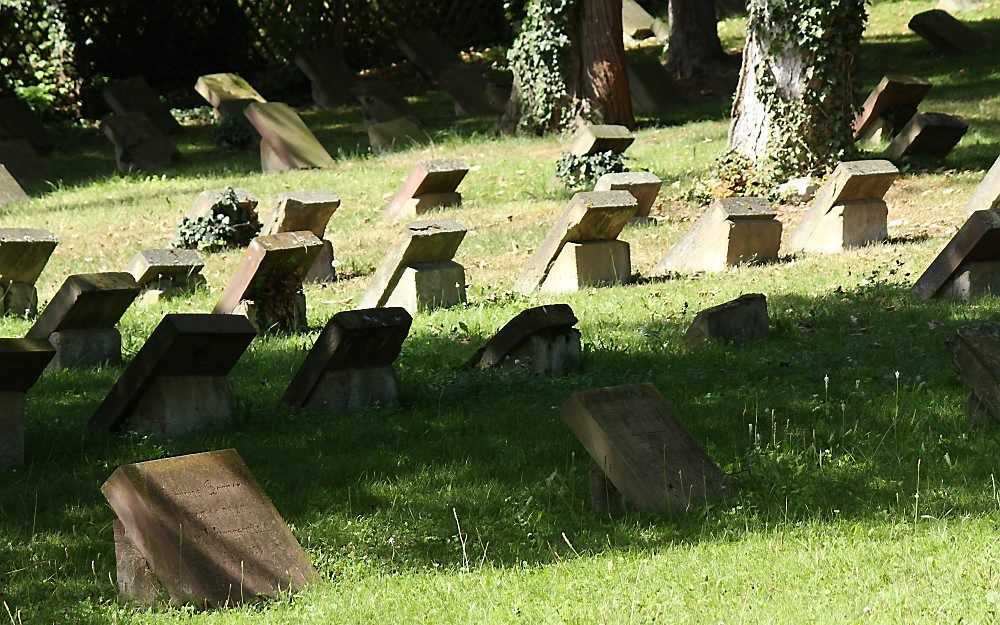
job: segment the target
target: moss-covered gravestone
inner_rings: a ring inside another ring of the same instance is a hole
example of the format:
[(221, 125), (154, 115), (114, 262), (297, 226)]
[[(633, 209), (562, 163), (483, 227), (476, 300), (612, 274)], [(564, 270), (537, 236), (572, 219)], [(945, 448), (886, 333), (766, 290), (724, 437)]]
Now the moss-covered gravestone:
[(24, 462), (24, 426), (26, 403), (26, 394), (39, 378), (55, 354), (55, 350), (46, 339), (15, 339), (5, 338), (0, 340), (0, 470), (21, 466)]
[(196, 81), (195, 89), (213, 108), (216, 120), (220, 121), (227, 117), (235, 117), (239, 119), (247, 105), (252, 102), (265, 102), (265, 100), (246, 80), (234, 73), (219, 73), (200, 76)]
[(111, 113), (102, 119), (100, 125), (101, 131), (114, 146), (118, 171), (122, 173), (162, 171), (170, 166), (179, 156), (179, 152), (175, 144), (163, 133), (141, 112)]
[(1000, 295), (1000, 214), (991, 210), (981, 210), (973, 213), (915, 283), (911, 291), (922, 299), (940, 298), (965, 301), (981, 297)]
[(415, 218), (435, 208), (461, 205), (462, 195), (458, 191), (458, 187), (468, 172), (468, 167), (458, 162), (446, 160), (419, 161), (399, 188), (383, 214), (383, 219), (394, 222), (405, 221)]
[(263, 172), (272, 172), (296, 169), (331, 168), (334, 164), (333, 159), (294, 110), (285, 103), (250, 102), (244, 110), (244, 114), (261, 136), (260, 148), (261, 164)]
[(0, 230), (0, 308), (0, 315), (34, 317), (37, 313), (38, 298), (35, 284), (58, 243), (58, 239), (49, 231), (38, 229), (8, 228)]
[(611, 152), (615, 154), (622, 154), (635, 142), (635, 137), (629, 129), (623, 126), (613, 125), (597, 125), (585, 124), (580, 126), (574, 137), (570, 150), (573, 155), (580, 157), (603, 152)]
[(521, 312), (507, 323), (476, 352), (466, 365), (484, 370), (500, 366), (522, 367), (540, 375), (558, 375), (577, 369), (581, 358), (581, 334), (575, 327), (577, 319), (571, 308), (565, 304), (553, 304), (528, 309)]
[(325, 238), (326, 229), (330, 219), (342, 202), (339, 197), (330, 191), (298, 191), (279, 195), (275, 206), (262, 229), (262, 235), (271, 235), (286, 232), (309, 231), (322, 241), (323, 247), (305, 277), (306, 282), (328, 282), (336, 279), (334, 251), (331, 241)]
[(114, 113), (122, 114), (127, 113), (141, 113), (161, 132), (165, 134), (174, 134), (180, 132), (181, 126), (171, 113), (169, 108), (164, 104), (144, 79), (139, 76), (128, 79), (110, 80), (102, 90), (102, 96)]

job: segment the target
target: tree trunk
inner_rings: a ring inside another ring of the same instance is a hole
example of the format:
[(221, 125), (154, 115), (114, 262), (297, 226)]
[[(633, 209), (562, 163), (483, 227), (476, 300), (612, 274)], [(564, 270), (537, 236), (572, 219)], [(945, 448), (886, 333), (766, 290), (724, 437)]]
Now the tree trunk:
[(582, 55), (580, 66), (583, 72), (579, 98), (589, 103), (589, 111), (584, 113), (588, 121), (625, 126), (631, 128), (635, 127), (622, 33), (622, 0), (582, 0), (580, 10), (579, 41)]
[[(748, 32), (736, 94), (733, 105), (728, 144), (728, 148), (755, 163), (764, 160), (767, 155), (768, 142), (770, 135), (771, 118), (764, 105), (757, 96), (758, 90), (757, 72), (759, 67), (765, 62), (765, 55), (758, 37), (752, 32)], [(789, 62), (785, 59), (774, 59), (774, 65), (779, 68)]]
[(666, 59), (666, 69), (679, 79), (686, 80), (711, 75), (719, 64), (728, 59), (718, 35), (716, 7), (712, 0), (670, 0), (669, 5), (670, 27)]

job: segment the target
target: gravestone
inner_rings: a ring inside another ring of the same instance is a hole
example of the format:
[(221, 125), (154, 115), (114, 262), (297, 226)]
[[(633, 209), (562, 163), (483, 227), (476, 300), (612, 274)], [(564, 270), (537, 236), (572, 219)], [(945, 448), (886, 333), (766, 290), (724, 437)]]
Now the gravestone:
[(306, 311), (306, 300), (302, 285), (306, 274), (312, 266), (322, 247), (322, 241), (311, 232), (299, 231), (256, 237), (250, 244), (242, 261), (213, 311), (214, 314), (233, 314), (247, 316), (259, 332), (277, 331), (282, 332), (296, 332), (307, 328)]
[(656, 115), (661, 115), (678, 108), (681, 98), (680, 90), (661, 64), (657, 60), (643, 56), (628, 59), (626, 65), (629, 81), (630, 93), (633, 109), (637, 114)]
[(1000, 214), (991, 210), (981, 210), (973, 213), (915, 283), (912, 289), (913, 294), (923, 299), (940, 298), (965, 301), (985, 296), (1000, 295)]
[(932, 87), (930, 82), (921, 78), (903, 75), (885, 75), (867, 98), (854, 122), (854, 135), (856, 139), (863, 140), (880, 141), (896, 133), (916, 114), (918, 106)]
[(463, 196), (456, 190), (468, 173), (468, 167), (455, 161), (437, 159), (418, 162), (398, 190), (383, 213), (383, 220), (395, 222), (413, 219), (435, 208), (461, 205)]
[(946, 156), (958, 143), (968, 130), (968, 124), (963, 120), (955, 116), (938, 113), (918, 113), (912, 117), (906, 125), (895, 137), (886, 150), (885, 157), (892, 160), (897, 160), (912, 154), (922, 154), (940, 157)]
[(637, 210), (638, 202), (628, 191), (578, 192), (572, 199), (567, 208), (538, 247), (515, 286), (520, 293), (529, 294), (537, 291), (553, 293), (572, 292), (586, 287), (628, 283), (631, 279), (631, 265), (629, 244), (616, 238)]
[(995, 210), (1000, 209), (1000, 157), (998, 157), (974, 193), (967, 206), (966, 210), (970, 213), (980, 210)]
[(624, 126), (612, 125), (598, 125), (584, 124), (579, 127), (573, 140), (570, 152), (577, 156), (585, 156), (608, 151), (617, 154), (623, 154), (635, 139), (631, 131)]
[(416, 311), (452, 306), (465, 301), (466, 297), (464, 267), (452, 259), (466, 234), (466, 228), (456, 220), (414, 221), (403, 227), (401, 238), (390, 249), (372, 278), (368, 287), (360, 299), (359, 308), (401, 307), (413, 315)]
[(849, 248), (862, 246), (887, 239), (887, 219), (888, 209), (883, 197), (899, 174), (899, 170), (887, 160), (841, 162), (819, 190), (810, 207), (787, 242), (788, 252), (802, 251), (824, 253), (837, 253)]
[(578, 320), (570, 307), (564, 303), (536, 307), (522, 311), (505, 325), (478, 350), (468, 362), (467, 366), (484, 370), (501, 366), (522, 367), (541, 375), (559, 375), (579, 368), (581, 356), (581, 334), (574, 326)]
[(22, 466), (24, 462), (24, 445), (26, 393), (37, 381), (55, 354), (55, 350), (46, 339), (21, 339), (1, 338), (0, 343), (0, 470)]
[(701, 446), (686, 429), (662, 396), (652, 384), (639, 384), (581, 391), (573, 394), (561, 408), (562, 417), (592, 458), (597, 467), (625, 502), (636, 508), (684, 514), (722, 498), (729, 490), (726, 478)]
[(233, 73), (219, 73), (200, 76), (196, 82), (195, 89), (213, 108), (215, 119), (219, 121), (226, 117), (234, 117), (238, 119), (247, 105), (252, 102), (263, 102), (267, 101), (243, 78)]
[(140, 290), (131, 274), (120, 272), (72, 275), (68, 277), (25, 336), (30, 339), (48, 339), (57, 352), (48, 367), (50, 371), (72, 368), (90, 367), (106, 363), (118, 365), (121, 361), (121, 335), (115, 326), (138, 295)]
[(685, 345), (692, 350), (698, 348), (713, 340), (731, 344), (742, 344), (765, 339), (769, 333), (769, 321), (767, 309), (766, 298), (763, 294), (745, 294), (734, 300), (703, 310), (696, 315), (684, 338)]
[(981, 35), (942, 9), (934, 9), (915, 14), (908, 23), (909, 28), (939, 51), (946, 54), (978, 54), (984, 52), (988, 47), (986, 42)]
[(23, 139), (0, 140), (0, 162), (22, 187), (53, 179), (47, 160), (38, 154), (29, 142)]
[(48, 154), (53, 150), (56, 143), (55, 139), (46, 129), (40, 120), (26, 103), (18, 97), (0, 98), (0, 139), (7, 140), (23, 140), (28, 142), (37, 153)]
[(380, 154), (425, 144), (431, 141), (429, 135), (418, 127), (413, 121), (406, 117), (399, 117), (390, 121), (378, 123), (365, 121), (365, 126), (373, 154)]
[(149, 606), (166, 597), (174, 605), (192, 604), (200, 608), (218, 608), (238, 605), (266, 597), (277, 597), (321, 579), (309, 559), (236, 450), (227, 449), (123, 465), (112, 474), (101, 489), (116, 516), (114, 526), (118, 589), (125, 597)]
[(156, 172), (167, 168), (180, 155), (176, 145), (154, 125), (144, 114), (137, 112), (113, 113), (105, 116), (100, 123), (101, 131), (114, 146), (118, 172), (125, 173), (138, 171), (147, 172)]
[(58, 243), (58, 239), (49, 231), (38, 229), (9, 228), (0, 230), (0, 287), (3, 293), (0, 299), (0, 315), (27, 317), (34, 317), (37, 313), (37, 292), (35, 284)]
[(189, 293), (206, 284), (206, 278), (200, 273), (204, 267), (204, 262), (197, 250), (159, 249), (141, 250), (131, 260), (126, 268), (126, 272), (132, 275), (142, 290), (140, 300), (145, 303), (152, 303), (177, 294)]
[(344, 61), (337, 47), (327, 48), (300, 52), (295, 59), (295, 64), (310, 80), (313, 101), (319, 106), (331, 107), (347, 104), (350, 98), (347, 87), (355, 81), (355, 74)]
[(135, 77), (130, 79), (112, 80), (102, 89), (102, 96), (113, 112), (119, 114), (130, 113), (134, 112), (143, 114), (159, 131), (165, 134), (174, 134), (180, 132), (181, 126), (171, 113), (169, 108), (164, 104), (144, 79), (140, 77)]
[(325, 238), (325, 233), (329, 220), (341, 204), (340, 198), (330, 191), (299, 191), (279, 195), (276, 204), (262, 230), (262, 235), (271, 235), (287, 232), (309, 231), (322, 241), (322, 247), (315, 261), (306, 274), (304, 280), (308, 282), (328, 282), (336, 279), (334, 251), (331, 241)]
[(631, 219), (632, 223), (647, 225), (656, 223), (655, 218), (650, 217), (650, 211), (661, 189), (662, 182), (656, 175), (649, 172), (622, 172), (618, 173), (608, 173), (601, 176), (596, 183), (594, 190), (598, 192), (603, 191), (622, 190), (629, 191), (637, 201), (638, 206), (634, 215)]
[(246, 106), (244, 113), (261, 136), (260, 148), (261, 152), (261, 164), (263, 172), (271, 172), (295, 169), (330, 168), (334, 166), (333, 159), (293, 109), (284, 103), (274, 103), (252, 102)]
[(730, 267), (746, 264), (757, 264), (777, 261), (781, 242), (782, 224), (776, 218), (777, 214), (765, 198), (728, 198), (715, 200), (684, 237), (665, 254), (653, 270), (652, 275), (661, 276), (674, 272), (706, 272), (723, 271)]
[(174, 437), (224, 428), (231, 424), (234, 414), (234, 401), (227, 376), (257, 334), (247, 318), (235, 315), (189, 314), (166, 314), (89, 420), (90, 430), (115, 431), (132, 431), (151, 436)]
[(29, 199), (30, 198), (15, 178), (10, 174), (5, 165), (0, 164), (0, 209), (6, 205)]
[(397, 36), (396, 45), (411, 62), (423, 73), (431, 79), (435, 79), (440, 72), (459, 61), (456, 51), (443, 41), (437, 33), (428, 28), (409, 28), (401, 31)]
[(285, 404), (293, 408), (331, 410), (335, 412), (346, 412), (367, 408), (375, 405), (388, 406), (394, 404), (397, 398), (396, 376), (393, 367), (412, 322), (411, 316), (401, 307), (342, 311), (331, 318), (289, 385), (282, 399)]
[(401, 117), (405, 117), (419, 126), (417, 117), (405, 99), (392, 82), (383, 80), (365, 79), (356, 82), (350, 88), (350, 92), (362, 106), (363, 113), (366, 120), (372, 123), (383, 123), (393, 121)]
[(947, 341), (953, 364), (962, 382), (969, 388), (968, 406), (968, 418), (970, 426), (1000, 426), (1000, 344), (1000, 324), (992, 323), (960, 327), (954, 336)]
[(656, 37), (662, 40), (666, 40), (670, 29), (660, 20), (650, 15), (636, 0), (622, 0), (622, 17), (623, 33), (633, 39), (640, 40), (652, 37)]

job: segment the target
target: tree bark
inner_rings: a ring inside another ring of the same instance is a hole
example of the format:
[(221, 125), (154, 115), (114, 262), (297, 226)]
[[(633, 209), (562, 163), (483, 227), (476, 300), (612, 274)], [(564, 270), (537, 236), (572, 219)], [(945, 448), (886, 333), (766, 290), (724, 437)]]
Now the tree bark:
[[(765, 62), (765, 53), (758, 38), (753, 32), (749, 30), (743, 54), (743, 60), (733, 106), (728, 141), (728, 145), (730, 149), (756, 163), (766, 157), (771, 124), (771, 118), (764, 105), (757, 96), (758, 88), (757, 72), (760, 65)], [(782, 59), (774, 59), (775, 65), (783, 65)]]
[(666, 59), (666, 69), (681, 81), (711, 75), (719, 64), (727, 60), (727, 56), (718, 37), (717, 16), (714, 0), (670, 0), (669, 5), (670, 27)]

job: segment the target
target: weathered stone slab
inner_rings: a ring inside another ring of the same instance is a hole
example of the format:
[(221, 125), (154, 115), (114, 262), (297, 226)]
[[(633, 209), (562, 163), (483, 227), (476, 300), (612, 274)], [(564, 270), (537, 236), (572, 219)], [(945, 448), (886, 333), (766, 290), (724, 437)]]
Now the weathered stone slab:
[(180, 132), (181, 126), (171, 113), (169, 108), (164, 104), (144, 79), (140, 77), (135, 77), (130, 79), (112, 80), (102, 89), (102, 96), (114, 113), (122, 114), (135, 112), (143, 114), (159, 131), (165, 134), (172, 134)]
[(912, 154), (924, 154), (932, 156), (944, 157), (956, 146), (968, 130), (968, 124), (959, 117), (938, 113), (918, 113), (912, 117), (906, 125), (896, 136), (886, 150), (885, 157), (895, 161)]
[(296, 408), (317, 409), (322, 408), (343, 411), (362, 409), (375, 404), (388, 405), (396, 401), (396, 381), (392, 365), (398, 356), (412, 322), (411, 316), (402, 308), (380, 308), (339, 312), (331, 318), (285, 392), (282, 400), (285, 404)]
[(296, 332), (306, 327), (305, 302), (302, 285), (306, 273), (314, 262), (322, 246), (322, 241), (311, 232), (302, 231), (256, 237), (251, 243), (243, 259), (222, 295), (214, 310), (214, 314), (245, 314), (260, 332), (274, 330), (286, 332)]
[(492, 91), (490, 86), (483, 76), (460, 61), (440, 70), (436, 76), (436, 83), (455, 101), (455, 113), (460, 116), (494, 116), (503, 110), (503, 104)]
[(397, 191), (383, 214), (383, 220), (396, 221), (413, 218), (437, 207), (460, 205), (462, 200), (461, 194), (456, 191), (468, 172), (468, 167), (455, 161), (439, 160), (419, 161)]
[(293, 109), (284, 103), (274, 103), (252, 102), (245, 108), (244, 113), (261, 136), (261, 163), (264, 172), (282, 171), (292, 169), (329, 168), (334, 166), (334, 160)]
[(855, 138), (860, 139), (868, 135), (875, 125), (882, 120), (888, 121), (896, 132), (917, 112), (917, 107), (932, 87), (930, 82), (918, 77), (902, 75), (885, 75), (876, 86), (865, 101), (854, 123)]
[(654, 268), (651, 275), (662, 276), (672, 272), (722, 271), (732, 266), (771, 262), (777, 260), (781, 241), (782, 225), (766, 198), (726, 198), (716, 200), (682, 239), (669, 250)]
[[(401, 238), (390, 249), (372, 278), (359, 303), (359, 308), (376, 308), (388, 306), (394, 291), (401, 286), (411, 285), (417, 289), (416, 277), (412, 274), (417, 273), (418, 265), (431, 265), (426, 268), (428, 276), (433, 276), (438, 263), (450, 263), (467, 232), (465, 227), (457, 221), (447, 220), (412, 222), (403, 227)], [(451, 263), (443, 268), (446, 275), (454, 274), (454, 265), (461, 266), (456, 263)], [(411, 280), (401, 280), (409, 269)], [(464, 294), (464, 275), (462, 291)]]
[(629, 146), (634, 142), (635, 138), (631, 131), (624, 126), (610, 125), (593, 125), (585, 124), (580, 126), (574, 138), (570, 151), (573, 155), (584, 156), (607, 151), (618, 154), (624, 153)]
[(52, 179), (52, 175), (47, 160), (37, 153), (28, 141), (21, 139), (0, 140), (0, 161), (6, 168), (9, 174), (14, 177), (18, 184), (24, 186)]
[(153, 436), (172, 437), (225, 427), (231, 422), (233, 415), (231, 391), (226, 377), (255, 337), (257, 332), (246, 318), (232, 315), (187, 314), (166, 314), (89, 420), (91, 430), (134, 431)]
[(334, 258), (332, 243), (324, 238), (328, 222), (341, 203), (340, 197), (329, 191), (300, 191), (278, 195), (276, 204), (262, 230), (262, 234), (269, 235), (285, 232), (310, 231), (322, 240), (323, 246), (314, 263), (307, 273), (305, 280), (309, 282), (327, 282), (335, 279)]
[(295, 65), (310, 79), (312, 97), (315, 103), (324, 107), (333, 107), (348, 103), (350, 99), (350, 94), (347, 87), (355, 81), (355, 74), (346, 64), (338, 49), (334, 47), (300, 52), (295, 59)]
[(980, 210), (995, 210), (1000, 209), (1000, 157), (998, 157), (974, 193), (967, 206), (966, 210), (970, 213)]
[(962, 382), (969, 388), (968, 411), (969, 424), (973, 426), (1000, 426), (1000, 324), (982, 324), (961, 327), (947, 343), (950, 350), (953, 364)]
[(25, 394), (37, 381), (56, 352), (46, 339), (11, 339), (0, 339), (0, 470), (24, 465), (24, 438)]
[(180, 155), (175, 144), (152, 123), (144, 114), (137, 112), (128, 113), (112, 113), (101, 119), (100, 126), (102, 132), (114, 146), (118, 172), (127, 173), (136, 171), (153, 172), (165, 169)]
[(675, 413), (652, 384), (640, 384), (575, 392), (563, 406), (561, 413), (564, 420), (625, 501), (636, 508), (666, 511), (676, 514), (683, 514), (722, 498), (729, 490), (726, 478), (701, 446), (682, 425)]
[(574, 327), (578, 320), (570, 307), (564, 303), (536, 307), (522, 311), (501, 328), (468, 361), (467, 366), (485, 370), (515, 360), (541, 374), (558, 374), (577, 367), (579, 363), (579, 350), (571, 347), (572, 343), (579, 347), (579, 333)]
[(632, 279), (630, 249), (629, 243), (617, 240), (600, 241), (566, 242), (538, 290), (543, 293), (558, 294), (569, 293), (592, 287), (603, 287), (629, 283)]
[[(980, 264), (1000, 261), (1000, 214), (990, 210), (981, 210), (973, 213), (945, 247), (931, 263), (913, 286), (912, 293), (923, 300), (944, 296), (948, 286), (963, 270)], [(981, 292), (967, 294), (966, 299), (987, 294), (978, 289), (972, 289)]]
[(686, 333), (684, 339), (686, 347), (695, 349), (713, 340), (734, 344), (741, 344), (765, 339), (769, 333), (769, 321), (767, 309), (766, 298), (763, 294), (746, 294), (736, 299), (704, 310), (698, 313)]
[(54, 149), (56, 142), (54, 137), (46, 129), (40, 120), (24, 101), (16, 97), (0, 98), (0, 139), (11, 140), (25, 140), (31, 145), (33, 149), (42, 154), (47, 154)]
[[(264, 597), (276, 597), (290, 588), (294, 590), (320, 579), (308, 558), (237, 452), (229, 449), (143, 462), (120, 466), (102, 486), (102, 491), (123, 527), (120, 537), (131, 544), (116, 546), (116, 552), (134, 549), (173, 604), (213, 608), (237, 605)], [(140, 597), (148, 598), (156, 593), (140, 593)]]
[(939, 51), (946, 54), (977, 54), (985, 51), (987, 47), (984, 37), (942, 9), (934, 9), (916, 14), (909, 21), (908, 27)]
[(639, 114), (660, 115), (677, 109), (680, 103), (681, 95), (677, 85), (659, 62), (654, 59), (643, 56), (628, 59), (626, 66), (628, 74), (631, 99), (634, 111)]
[(390, 121), (378, 123), (365, 123), (371, 148), (374, 155), (412, 147), (416, 145), (422, 145), (431, 141), (429, 135), (418, 127), (413, 121), (406, 117), (399, 117)]
[(401, 31), (397, 36), (396, 45), (411, 62), (422, 72), (429, 77), (436, 80), (440, 72), (458, 62), (458, 56), (455, 50), (448, 46), (435, 31), (428, 28), (409, 28)]
[(384, 305), (403, 308), (412, 315), (418, 312), (450, 307), (466, 301), (465, 270), (461, 264), (451, 260), (425, 263), (412, 263), (405, 268)]
[(649, 217), (650, 211), (662, 187), (662, 181), (654, 174), (650, 172), (623, 172), (603, 174), (598, 180), (593, 191), (601, 191), (624, 190), (632, 194), (635, 198), (638, 204), (635, 214), (631, 221), (644, 221)]
[(527, 267), (514, 287), (524, 294), (532, 293), (541, 288), (567, 243), (581, 243), (607, 241), (614, 241), (637, 210), (638, 203), (631, 193), (625, 191), (579, 192), (573, 198), (567, 208), (550, 230), (535, 252)]
[(48, 261), (58, 241), (54, 235), (46, 230), (34, 229), (10, 228), (12, 229), (0, 229), (0, 292), (0, 315), (7, 315), (33, 317), (37, 314), (37, 295), (35, 283)]
[(219, 73), (200, 76), (196, 82), (195, 89), (214, 109), (216, 119), (220, 120), (226, 116), (236, 116), (242, 113), (244, 108), (251, 102), (263, 102), (267, 101), (243, 78), (233, 73)]
[(195, 250), (161, 249), (151, 249), (138, 252), (128, 265), (126, 271), (131, 274), (145, 291), (156, 291), (166, 294), (174, 292), (189, 291), (207, 283), (201, 272), (204, 267), (204, 262), (200, 254)]
[(13, 203), (29, 199), (30, 198), (18, 182), (8, 170), (5, 165), (0, 164), (0, 208)]
[(667, 26), (651, 15), (635, 0), (622, 0), (622, 15), (623, 33), (630, 38), (638, 40), (654, 37), (666, 40), (669, 31)]
[(354, 83), (350, 89), (351, 94), (357, 99), (362, 106), (364, 117), (369, 123), (383, 123), (393, 121), (404, 116), (419, 125), (416, 115), (405, 99), (392, 82), (381, 80), (365, 79)]

